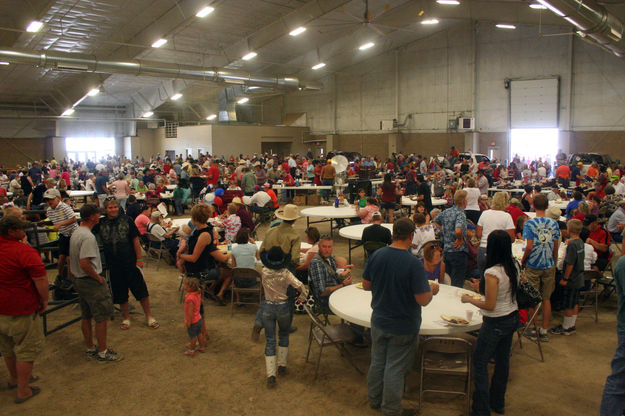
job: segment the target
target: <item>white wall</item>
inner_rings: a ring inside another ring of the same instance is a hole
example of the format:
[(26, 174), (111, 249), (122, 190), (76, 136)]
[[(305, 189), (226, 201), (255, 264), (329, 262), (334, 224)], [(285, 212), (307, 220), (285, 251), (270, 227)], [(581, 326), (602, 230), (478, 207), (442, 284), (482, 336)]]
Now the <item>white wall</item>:
[(193, 157), (198, 157), (198, 148), (202, 148), (212, 155), (213, 150), (212, 133), (212, 126), (207, 124), (208, 125), (190, 126), (178, 127), (177, 132), (177, 138), (164, 138), (164, 129), (158, 129), (162, 130), (160, 138), (157, 139), (159, 152), (163, 155), (166, 150), (175, 150), (176, 154), (185, 154), (185, 148), (193, 148)]
[[(325, 88), (318, 92), (300, 92), (289, 94), (285, 101), (285, 113), (306, 112), (312, 134), (340, 133), (379, 133), (379, 121), (395, 117), (395, 100), (398, 99), (400, 123), (409, 112), (412, 116), (403, 132), (447, 132), (447, 120), (462, 115), (476, 117), (476, 129), (480, 132), (504, 132), (508, 130), (509, 107), (509, 91), (504, 86), (504, 79), (536, 78), (556, 76), (560, 78), (560, 115), (559, 122), (561, 130), (625, 130), (625, 61), (572, 36), (540, 36), (538, 26), (528, 25), (509, 31), (497, 29), (490, 23), (481, 22), (475, 27), (470, 23), (463, 23), (398, 49), (398, 66), (395, 65), (395, 51), (386, 53), (340, 71), (321, 80)], [(563, 33), (568, 29), (543, 27), (543, 33)], [(399, 80), (399, 89), (395, 88), (395, 76)]]

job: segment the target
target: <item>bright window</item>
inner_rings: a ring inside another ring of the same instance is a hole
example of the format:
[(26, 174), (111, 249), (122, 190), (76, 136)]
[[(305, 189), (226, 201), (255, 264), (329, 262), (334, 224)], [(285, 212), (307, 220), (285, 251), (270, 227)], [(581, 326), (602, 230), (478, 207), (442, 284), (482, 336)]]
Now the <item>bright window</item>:
[(91, 138), (69, 137), (66, 140), (66, 152), (69, 159), (76, 161), (85, 162), (89, 160), (94, 161), (98, 161), (109, 156), (115, 155), (115, 138)]
[(512, 129), (511, 133), (510, 160), (518, 155), (521, 160), (531, 161), (540, 159), (552, 163), (555, 159), (558, 149), (559, 130), (556, 128), (544, 128), (542, 129)]

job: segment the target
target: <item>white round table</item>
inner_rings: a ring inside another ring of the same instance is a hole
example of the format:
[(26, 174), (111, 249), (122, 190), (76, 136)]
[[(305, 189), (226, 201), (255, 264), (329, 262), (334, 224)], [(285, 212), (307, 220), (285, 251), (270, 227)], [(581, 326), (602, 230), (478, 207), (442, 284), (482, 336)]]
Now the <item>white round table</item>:
[(559, 200), (555, 200), (553, 201), (549, 201), (549, 206), (554, 206), (562, 210), (563, 211), (565, 211), (570, 201)]
[[(358, 217), (355, 209), (353, 206), (336, 208), (333, 206), (319, 206), (317, 207), (307, 208), (300, 211), (301, 215), (305, 216), (307, 220), (307, 228), (311, 224), (327, 222), (330, 222), (330, 236), (333, 232), (333, 223), (334, 219), (345, 219)], [(324, 220), (314, 221), (310, 221), (310, 217), (320, 217)]]
[[(525, 250), (526, 244), (526, 240), (521, 239), (517, 239), (512, 245), (512, 254), (517, 260), (521, 261)], [(560, 258), (565, 255), (566, 245), (560, 241), (558, 252), (558, 257)]]
[(68, 194), (70, 198), (78, 198), (83, 197), (83, 203), (86, 204), (87, 202), (87, 197), (95, 195), (95, 191), (77, 190), (69, 190)]
[[(358, 224), (344, 227), (339, 230), (339, 235), (344, 238), (348, 239), (348, 261), (351, 265), (351, 251), (363, 245), (359, 243), (352, 246), (352, 240), (361, 241), (362, 237), (363, 230), (372, 224)], [(380, 224), (388, 229), (392, 235), (393, 224), (387, 223)]]
[[(422, 321), (419, 334), (429, 336), (462, 333), (476, 330), (480, 328), (482, 323), (482, 317), (477, 307), (468, 303), (461, 303), (460, 299), (461, 293), (475, 293), (447, 285), (441, 284), (439, 292), (428, 305), (422, 308)], [(334, 291), (329, 298), (329, 306), (332, 312), (346, 321), (359, 325), (370, 328), (372, 311), (371, 304), (372, 295), (370, 291), (365, 291), (354, 284)], [(466, 310), (474, 311), (471, 322), (465, 326), (450, 326), (439, 316), (442, 314), (460, 317), (466, 319)]]

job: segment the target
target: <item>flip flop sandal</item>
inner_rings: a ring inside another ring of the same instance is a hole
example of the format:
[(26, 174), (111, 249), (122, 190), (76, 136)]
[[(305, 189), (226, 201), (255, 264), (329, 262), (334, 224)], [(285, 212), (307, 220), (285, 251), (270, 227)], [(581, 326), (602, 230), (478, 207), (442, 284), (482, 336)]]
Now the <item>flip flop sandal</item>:
[(184, 354), (189, 356), (193, 356), (195, 355), (195, 351), (190, 349), (187, 349), (184, 353)]
[[(35, 382), (39, 380), (41, 378), (38, 376), (31, 376), (29, 380), (29, 384)], [(7, 389), (12, 390), (10, 389), (15, 389), (17, 388), (17, 384), (13, 385), (8, 382), (7, 383)]]
[(29, 400), (40, 393), (41, 391), (41, 389), (39, 387), (31, 386), (32, 395), (25, 398), (16, 398), (14, 401), (15, 404), (21, 404)]
[(120, 326), (121, 329), (124, 330), (129, 330), (131, 325), (130, 320), (123, 320)]
[(160, 327), (160, 325), (155, 318), (150, 318), (150, 319), (147, 323), (148, 327), (153, 328), (151, 329), (156, 329)]

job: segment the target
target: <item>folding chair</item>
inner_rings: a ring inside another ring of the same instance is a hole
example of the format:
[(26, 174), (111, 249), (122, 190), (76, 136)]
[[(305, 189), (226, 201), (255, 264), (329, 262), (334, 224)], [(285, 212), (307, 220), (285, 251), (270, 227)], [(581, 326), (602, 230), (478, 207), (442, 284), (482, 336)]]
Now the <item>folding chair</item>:
[(594, 306), (595, 322), (596, 324), (598, 321), (598, 300), (599, 296), (598, 281), (602, 276), (601, 272), (595, 271), (585, 271), (583, 275), (585, 281), (591, 282), (590, 283), (589, 289), (580, 291), (579, 313), (585, 308), (589, 301)]
[[(230, 287), (231, 295), (231, 317), (233, 316), (234, 310), (234, 299), (236, 294), (257, 295), (254, 299), (254, 301), (248, 301), (244, 302), (240, 301), (237, 302), (238, 305), (247, 304), (256, 305), (260, 305), (262, 301), (262, 291), (261, 275), (258, 270), (250, 268), (234, 268), (233, 271), (232, 282)], [(254, 286), (246, 288), (240, 288), (236, 286), (235, 281), (238, 278), (255, 278), (256, 282)]]
[(536, 321), (539, 312), (542, 307), (542, 302), (535, 307), (534, 314), (529, 318), (525, 325), (517, 330), (519, 345), (520, 349), (522, 349), (522, 340), (530, 326), (531, 325), (537, 336), (535, 341), (529, 340), (537, 344), (540, 355), (541, 362), (544, 362), (544, 358), (540, 338), (538, 335), (539, 331)]
[(164, 252), (168, 250), (167, 248), (163, 246), (163, 241), (159, 240), (157, 236), (147, 233), (148, 240), (148, 244), (147, 255), (146, 260), (156, 260), (157, 264), (157, 271), (160, 266), (160, 261)]
[(322, 353), (324, 346), (330, 345), (334, 345), (342, 356), (354, 367), (359, 374), (364, 374), (355, 364), (352, 360), (351, 356), (345, 347), (345, 343), (352, 342), (355, 340), (355, 334), (349, 326), (343, 323), (333, 325), (322, 322), (312, 311), (309, 306), (305, 304), (304, 309), (309, 316), (311, 320), (309, 335), (309, 341), (306, 359), (308, 363), (313, 338), (319, 347), (319, 356), (318, 354), (315, 370), (315, 375), (314, 379), (316, 380)]
[[(424, 393), (429, 392), (446, 394), (461, 395), (465, 396), (467, 415), (470, 411), (471, 385), (471, 361), (473, 350), (472, 344), (466, 340), (461, 338), (441, 337), (431, 337), (424, 340), (421, 345), (422, 352), (421, 359), (421, 372), (419, 392), (419, 401), (418, 410), (420, 413)], [(425, 388), (424, 383), (426, 374), (443, 375), (457, 377), (463, 377), (465, 387), (462, 391), (445, 389)]]

